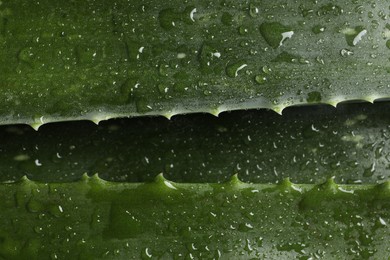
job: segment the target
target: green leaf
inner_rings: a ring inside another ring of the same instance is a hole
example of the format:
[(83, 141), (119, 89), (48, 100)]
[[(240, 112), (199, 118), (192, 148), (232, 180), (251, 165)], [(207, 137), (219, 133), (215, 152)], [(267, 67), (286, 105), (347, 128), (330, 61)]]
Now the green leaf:
[(24, 179), (17, 183), (0, 185), (1, 198), (0, 205), (2, 227), (0, 237), (0, 256), (7, 259), (29, 258), (34, 259), (113, 259), (182, 258), (222, 259), (253, 258), (260, 259), (321, 257), (328, 259), (344, 258), (383, 259), (389, 254), (388, 246), (390, 213), (389, 208), (390, 184), (372, 185), (337, 185), (332, 180), (320, 185), (297, 185), (286, 180), (278, 185), (256, 184), (245, 184), (234, 178), (226, 184), (185, 184), (173, 183), (158, 175), (154, 183), (108, 183), (95, 176), (75, 183), (38, 183)]
[(354, 4), (344, 1), (333, 4), (326, 1), (308, 1), (301, 3), (290, 1), (224, 1), (218, 4), (206, 0), (194, 1), (166, 1), (118, 0), (113, 2), (104, 0), (56, 1), (3, 0), (0, 9), (0, 124), (28, 123), (37, 128), (46, 122), (87, 119), (95, 122), (114, 117), (149, 115), (163, 115), (167, 117), (177, 114), (200, 112), (218, 114), (222, 111), (253, 108), (270, 108), (280, 113), (286, 106), (311, 103), (325, 103), (335, 105), (340, 101), (361, 99), (370, 101), (389, 97), (388, 37), (389, 33), (384, 10), (388, 10), (388, 4), (382, 1), (374, 4), (359, 0)]

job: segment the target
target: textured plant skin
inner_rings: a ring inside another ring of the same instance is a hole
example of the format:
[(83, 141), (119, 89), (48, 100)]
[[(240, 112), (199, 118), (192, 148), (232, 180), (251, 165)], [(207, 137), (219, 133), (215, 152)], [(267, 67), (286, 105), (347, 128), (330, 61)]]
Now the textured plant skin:
[(321, 257), (325, 259), (364, 259), (370, 258), (383, 259), (389, 254), (389, 209), (390, 183), (375, 185), (336, 185), (332, 179), (321, 185), (298, 185), (286, 180), (279, 185), (242, 183), (234, 175), (231, 181), (223, 184), (182, 184), (170, 182), (160, 174), (153, 183), (115, 183), (105, 182), (96, 176), (73, 183), (40, 183), (31, 181), (26, 178), (16, 183), (0, 185), (2, 196), (0, 203), (2, 225), (0, 248), (0, 256), (9, 259), (108, 259), (189, 258), (242, 259), (255, 258), (268, 259)]
[(389, 178), (388, 164), (390, 151), (388, 122), (390, 117), (390, 103), (379, 103), (375, 104), (344, 104), (335, 109), (327, 106), (297, 107), (287, 109), (282, 117), (270, 111), (237, 111), (223, 114), (218, 118), (205, 114), (178, 116), (169, 121), (164, 118), (139, 118), (107, 121), (97, 126), (89, 122), (77, 122), (45, 125), (37, 132), (27, 126), (9, 126), (0, 128), (0, 181), (18, 180), (24, 175), (33, 180), (47, 182), (66, 182), (78, 180), (84, 173), (93, 174), (98, 173), (102, 179), (113, 181), (140, 182), (150, 181), (161, 172), (169, 179), (176, 182), (226, 182), (233, 173), (237, 173), (243, 181), (259, 183), (274, 183), (288, 177), (295, 183), (320, 183), (335, 175), (336, 183), (372, 183), (381, 182)]
[[(312, 115), (314, 107), (295, 108), (282, 118), (263, 111), (264, 119), (254, 112), (244, 111), (223, 115), (218, 119), (203, 115), (188, 116), (168, 122), (156, 117), (139, 119), (131, 126), (123, 122), (107, 122), (98, 127), (85, 127), (86, 122), (47, 126), (35, 134), (24, 125), (0, 128), (0, 170), (8, 182), (0, 183), (0, 259), (319, 259), (385, 259), (389, 257), (390, 185), (388, 178), (388, 104), (377, 104), (373, 110), (366, 105)], [(341, 101), (386, 99), (390, 97), (388, 54), (390, 48), (388, 16), (389, 1), (259, 1), (216, 1), (98, 0), (60, 1), (0, 0), (0, 124), (28, 124), (37, 129), (45, 123), (74, 120), (90, 120), (96, 123), (111, 118), (161, 115), (170, 118), (174, 115), (200, 112), (218, 115), (223, 111), (265, 108), (281, 113), (284, 108), (295, 105), (324, 104), (335, 106)], [(72, 183), (83, 173), (100, 173), (109, 180), (134, 182), (107, 182), (95, 175)], [(257, 184), (242, 183), (235, 174), (229, 182), (221, 183), (234, 172)], [(163, 171), (170, 179), (188, 183), (171, 182), (159, 174), (153, 182), (143, 183)], [(24, 174), (40, 182), (32, 181), (25, 177), (14, 183), (10, 181)], [(294, 184), (287, 179), (279, 183), (286, 176), (303, 184)]]
[(28, 123), (37, 128), (46, 122), (86, 119), (96, 122), (113, 117), (148, 115), (163, 115), (169, 118), (176, 114), (206, 112), (218, 115), (221, 111), (254, 108), (270, 108), (280, 113), (287, 106), (311, 103), (324, 103), (333, 105), (346, 100), (366, 100), (371, 102), (379, 98), (388, 98), (390, 94), (388, 82), (389, 76), (387, 39), (389, 32), (386, 20), (387, 1), (378, 1), (372, 4), (362, 0), (354, 1), (282, 1), (232, 1), (220, 3), (213, 1), (162, 1), (124, 0), (110, 1), (100, 0), (66, 1), (44, 0), (40, 1), (20, 0), (3, 0), (0, 9), (0, 72), (1, 91), (0, 124)]

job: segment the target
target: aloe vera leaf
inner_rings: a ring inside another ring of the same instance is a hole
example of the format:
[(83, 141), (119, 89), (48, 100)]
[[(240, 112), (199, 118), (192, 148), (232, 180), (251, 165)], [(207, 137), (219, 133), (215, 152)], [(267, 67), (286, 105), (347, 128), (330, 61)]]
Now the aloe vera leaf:
[(246, 184), (239, 181), (236, 177), (226, 184), (181, 184), (170, 182), (160, 175), (155, 182), (146, 184), (136, 183), (112, 183), (103, 181), (96, 176), (73, 183), (38, 183), (24, 179), (17, 183), (0, 185), (2, 197), (0, 204), (2, 224), (0, 246), (0, 256), (9, 259), (95, 259), (202, 258), (241, 259), (255, 258), (268, 259), (321, 257), (325, 259), (367, 259), (371, 257), (383, 260), (389, 253), (390, 183), (374, 185), (337, 185), (331, 179), (320, 185), (301, 185), (293, 184), (287, 180), (278, 185), (266, 184)]
[(16, 180), (26, 175), (33, 180), (48, 182), (62, 182), (77, 180), (86, 172), (91, 175), (97, 173), (105, 180), (139, 182), (150, 181), (158, 174), (163, 172), (166, 177), (177, 182), (226, 182), (232, 174), (237, 173), (243, 181), (262, 183), (275, 183), (287, 177), (298, 183), (319, 183), (334, 175), (338, 183), (375, 183), (388, 179), (390, 154), (389, 147), (389, 132), (390, 104), (386, 102), (373, 104), (344, 104), (335, 109), (329, 106), (297, 107), (287, 109), (282, 117), (271, 111), (237, 111), (223, 114), (218, 118), (205, 114), (198, 114), (174, 117), (171, 121), (161, 118), (138, 118), (103, 122), (98, 126), (88, 122), (71, 122), (45, 125), (37, 132), (26, 126), (9, 126), (0, 128), (0, 181)]
[(209, 112), (215, 114), (228, 110), (255, 108), (271, 108), (280, 113), (284, 107), (297, 104), (318, 103), (336, 104), (341, 101), (359, 99), (371, 101), (389, 97), (388, 35), (389, 31), (386, 21), (387, 1), (378, 1), (372, 4), (365, 1), (306, 1), (298, 3), (291, 1), (224, 1), (218, 4), (211, 1), (168, 1), (119, 0), (114, 2), (102, 0), (64, 1), (44, 0), (40, 1), (18, 0), (3, 0), (0, 9), (0, 101), (0, 124), (28, 123), (36, 127), (46, 122), (81, 119), (88, 119), (95, 122), (114, 117), (148, 115), (164, 115), (169, 117), (175, 114), (198, 112)]

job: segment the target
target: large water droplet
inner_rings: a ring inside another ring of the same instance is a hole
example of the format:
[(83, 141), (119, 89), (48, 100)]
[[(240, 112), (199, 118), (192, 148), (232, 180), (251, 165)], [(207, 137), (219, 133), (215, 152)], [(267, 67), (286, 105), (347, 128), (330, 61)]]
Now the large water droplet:
[(294, 32), (293, 32), (291, 27), (283, 25), (283, 24), (276, 22), (266, 22), (261, 24), (260, 29), (261, 34), (269, 45), (276, 49), (282, 45), (286, 39), (290, 39), (293, 36)]
[(354, 54), (354, 52), (347, 49), (342, 49), (340, 52), (341, 56), (345, 57), (350, 56)]
[(319, 16), (333, 14), (334, 16), (338, 16), (342, 14), (344, 12), (342, 8), (339, 6), (335, 5), (331, 3), (321, 6), (317, 12), (318, 17)]
[(257, 75), (255, 78), (256, 83), (260, 84), (260, 85), (264, 84), (267, 80), (268, 79), (264, 76), (266, 75)]
[(141, 254), (141, 258), (144, 259), (151, 259), (153, 256), (151, 250), (148, 248), (146, 248), (142, 250)]
[(390, 40), (387, 40), (386, 42), (386, 46), (389, 50), (390, 48)]
[(274, 62), (281, 62), (294, 63), (305, 64), (299, 61), (305, 60), (305, 59), (297, 55), (294, 55), (284, 51), (282, 52), (271, 61)]
[(136, 101), (136, 108), (138, 113), (144, 113), (149, 112), (153, 109), (151, 105), (149, 105), (147, 100), (142, 98), (141, 98)]
[(27, 206), (26, 204), (28, 210), (33, 213), (39, 212), (44, 210), (44, 206), (41, 204), (43, 203), (41, 203), (36, 200), (32, 198), (31, 198), (27, 204)]
[(231, 26), (232, 25), (234, 20), (233, 19), (233, 15), (230, 14), (226, 12), (225, 11), (222, 15), (221, 20), (222, 23), (227, 26)]
[(350, 46), (356, 46), (362, 39), (367, 33), (367, 30), (365, 29), (361, 26), (358, 26), (354, 28), (347, 28), (342, 31), (345, 35), (347, 43)]
[(256, 5), (250, 4), (249, 9), (249, 13), (252, 18), (253, 16), (253, 18), (258, 16), (259, 12), (259, 11), (258, 7), (254, 6)]
[(240, 61), (233, 64), (229, 65), (228, 65), (226, 69), (226, 73), (228, 76), (233, 78), (238, 76), (239, 71), (240, 71), (246, 67), (247, 67), (247, 65), (245, 61)]
[(318, 34), (323, 33), (325, 31), (325, 27), (320, 25), (317, 25), (312, 28), (313, 33)]
[(159, 20), (161, 27), (167, 30), (173, 29), (176, 25), (176, 21), (179, 20), (179, 14), (174, 12), (175, 11), (171, 8), (167, 9), (165, 9), (160, 12), (159, 15)]
[(159, 22), (161, 27), (167, 30), (171, 30), (177, 26), (179, 22), (183, 22), (186, 24), (192, 24), (196, 21), (194, 16), (197, 11), (196, 7), (191, 6), (187, 6), (184, 11), (180, 12), (176, 12), (174, 9), (170, 8), (162, 10), (159, 14)]

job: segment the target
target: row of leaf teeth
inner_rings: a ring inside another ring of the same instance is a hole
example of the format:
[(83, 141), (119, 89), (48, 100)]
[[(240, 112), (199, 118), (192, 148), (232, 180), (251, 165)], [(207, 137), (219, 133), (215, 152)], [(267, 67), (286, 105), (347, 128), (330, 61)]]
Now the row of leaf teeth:
[[(366, 102), (373, 103), (382, 100), (386, 100), (387, 98), (375, 96), (371, 96), (360, 99), (348, 100), (344, 98), (340, 97), (336, 98), (331, 101), (318, 103), (309, 104), (304, 102), (290, 105), (274, 105), (276, 106), (266, 105), (256, 106), (255, 103), (251, 103), (248, 105), (244, 104), (240, 104), (240, 106), (229, 106), (223, 105), (216, 108), (211, 109), (199, 110), (175, 109), (168, 112), (153, 112), (142, 114), (111, 113), (96, 113), (88, 115), (83, 116), (78, 118), (70, 118), (68, 121), (79, 120), (89, 120), (97, 125), (101, 122), (111, 119), (120, 118), (127, 118), (141, 116), (162, 116), (170, 120), (173, 116), (180, 115), (198, 113), (207, 113), (217, 117), (222, 113), (225, 112), (237, 110), (260, 109), (265, 109), (272, 110), (278, 114), (282, 115), (284, 109), (289, 107), (307, 105), (329, 105), (336, 108), (340, 103), (349, 102)], [(36, 121), (32, 123), (28, 123), (33, 129), (38, 130), (43, 125), (50, 123), (66, 121), (68, 120), (64, 119), (47, 118), (41, 115)]]
[[(328, 179), (324, 183), (316, 184), (297, 184), (293, 183), (287, 178), (277, 184), (249, 183), (243, 182), (239, 179), (237, 174), (233, 175), (230, 180), (224, 183), (199, 183), (195, 184), (191, 183), (178, 183), (170, 181), (164, 177), (162, 173), (155, 177), (154, 181), (149, 183), (122, 183), (105, 181), (96, 174), (91, 176), (84, 174), (81, 179), (75, 183), (83, 183), (97, 185), (151, 185), (156, 184), (169, 189), (176, 190), (178, 189), (196, 185), (219, 185), (226, 189), (237, 189), (256, 188), (260, 190), (270, 188), (276, 188), (280, 190), (301, 192), (316, 189), (333, 193), (341, 192), (353, 194), (355, 190), (362, 190), (375, 189), (379, 191), (381, 190), (387, 193), (390, 193), (390, 180), (380, 184), (336, 184), (333, 177)], [(19, 181), (3, 183), (3, 185), (23, 184), (27, 185), (42, 184), (47, 184), (44, 183), (33, 181), (24, 176)]]

